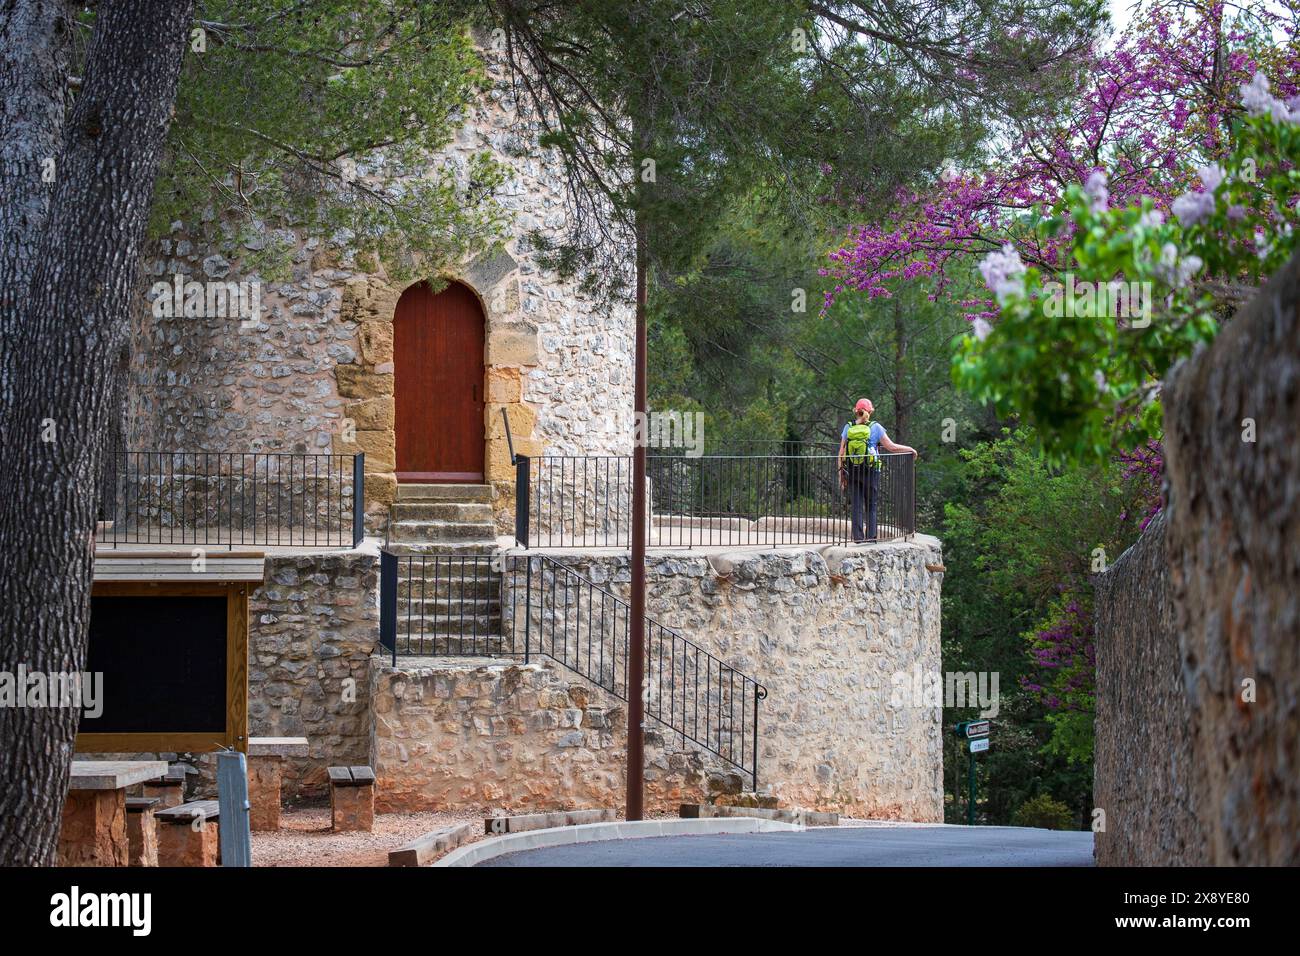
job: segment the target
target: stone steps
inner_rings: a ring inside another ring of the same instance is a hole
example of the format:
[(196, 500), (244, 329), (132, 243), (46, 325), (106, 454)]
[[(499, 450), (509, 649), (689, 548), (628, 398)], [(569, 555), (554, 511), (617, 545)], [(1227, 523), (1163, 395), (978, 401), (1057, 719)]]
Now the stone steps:
[(491, 539), (460, 541), (432, 542), (406, 541), (394, 541), (390, 539), (385, 549), (396, 555), (423, 555), (430, 556), (438, 554), (475, 555), (490, 555), (497, 550), (498, 545), (495, 537)]
[(397, 499), (398, 503), (410, 501), (441, 502), (459, 501), (491, 504), (491, 489), (489, 485), (466, 484), (423, 484), (399, 483), (397, 487)]
[(485, 558), (497, 549), (495, 521), (490, 503), (492, 490), (485, 485), (423, 484), (399, 484), (397, 500), (391, 509), (388, 550), (394, 554), (418, 556), (400, 563), (397, 606), (399, 654), (503, 654), (509, 649), (502, 633), (501, 574)]
[(463, 583), (457, 578), (448, 579), (445, 573), (436, 580), (431, 574), (427, 579), (414, 576), (409, 578), (399, 577), (398, 597), (399, 603), (408, 599), (417, 601), (470, 600), (500, 601), (500, 579), (495, 573), (483, 573), (477, 580), (467, 577)]
[(452, 656), (503, 656), (509, 654), (513, 649), (506, 639), (498, 634), (466, 634), (462, 637), (457, 635), (424, 635), (422, 639), (418, 634), (413, 634), (408, 641), (406, 637), (398, 635), (398, 654), (404, 656), (427, 657)]
[(399, 611), (398, 618), (399, 628), (402, 633), (409, 634), (413, 640), (421, 635), (427, 638), (435, 636), (501, 636), (501, 618), (499, 614), (474, 614), (467, 612), (436, 615), (408, 613)]
[(447, 501), (398, 501), (392, 506), (391, 517), (394, 522), (443, 521), (478, 524), (486, 527), (495, 527), (493, 513), (490, 505), (482, 502)]
[(390, 524), (389, 541), (396, 543), (437, 543), (479, 541), (490, 537), (495, 539), (494, 530), (492, 526), (474, 522), (464, 522), (437, 520), (397, 520)]
[(417, 588), (413, 599), (399, 596), (397, 600), (397, 612), (405, 617), (408, 613), (416, 615), (454, 616), (458, 614), (475, 615), (488, 615), (500, 618), (501, 604), (499, 599), (493, 597), (481, 598), (466, 598), (458, 596), (421, 598)]

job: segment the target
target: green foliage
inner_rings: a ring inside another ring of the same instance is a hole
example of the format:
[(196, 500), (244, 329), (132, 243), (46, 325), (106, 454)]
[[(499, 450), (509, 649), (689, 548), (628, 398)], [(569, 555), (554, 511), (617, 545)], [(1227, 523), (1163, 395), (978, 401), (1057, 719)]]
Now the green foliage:
[(1068, 806), (1057, 800), (1047, 793), (1041, 793), (1027, 801), (1018, 808), (1013, 817), (1014, 826), (1059, 830), (1077, 829), (1076, 822)]
[[(1070, 267), (1059, 272), (1075, 284), (1047, 281), (1038, 268), (1023, 269), (1017, 257), (997, 263), (992, 281), (1001, 308), (998, 323), (964, 337), (955, 353), (952, 373), (960, 386), (1004, 415), (1015, 413), (1037, 432), (1051, 460), (1102, 461), (1114, 450), (1132, 449), (1160, 437), (1159, 383), (1173, 363), (1216, 335), (1219, 315), (1243, 284), (1246, 292), (1291, 255), (1300, 239), (1295, 198), (1300, 191), (1300, 124), (1258, 115), (1238, 125), (1227, 173), (1217, 166), (1201, 170), (1204, 193), (1182, 197), (1173, 204), (1182, 220), (1165, 220), (1146, 199), (1140, 206), (1109, 208), (1078, 185), (1071, 186), (1050, 216), (1030, 215), (1028, 223), (1048, 245), (1068, 236)], [(1135, 315), (1115, 302), (1099, 303), (1096, 292), (1118, 282), (1146, 299), (1147, 311)], [(1207, 200), (1208, 214), (1198, 210), (1198, 200)], [(1206, 267), (1210, 278), (1192, 281)]]
[[(944, 501), (941, 522), (928, 527), (944, 541), (945, 574), (942, 597), (942, 658), (944, 671), (998, 672), (1001, 701), (991, 752), (978, 760), (983, 814), (988, 823), (1007, 823), (1016, 807), (1044, 785), (1069, 798), (1072, 809), (1080, 815), (1090, 806), (1092, 710), (1081, 697), (1079, 710), (1049, 710), (1034, 683), (1042, 678), (1031, 652), (1040, 634), (1057, 623), (1071, 599), (1089, 607), (1094, 549), (1100, 547), (1113, 559), (1138, 535), (1132, 515), (1141, 513), (1141, 492), (1124, 481), (1118, 464), (1054, 468), (1044, 459), (1027, 429), (1006, 430), (957, 452), (935, 475), (934, 495)], [(945, 762), (946, 787), (955, 794), (965, 789), (965, 757), (954, 749)], [(978, 716), (973, 708), (945, 708), (944, 726)], [(960, 806), (954, 803), (953, 822), (961, 820)]]
[(482, 80), (481, 66), (470, 39), (464, 5), (372, 0), (302, 4), (291, 0), (204, 0), (183, 70), (165, 161), (156, 190), (151, 229), (160, 235), (174, 219), (209, 230), (207, 238), (256, 248), (251, 264), (272, 274), (292, 239), (286, 226), (331, 239), (352, 254), (375, 258), (395, 275), (429, 274), (490, 242), (500, 232), (505, 217), (492, 195), (503, 180), (503, 170), (483, 153), (458, 168), (431, 168), (429, 156), (449, 143)]

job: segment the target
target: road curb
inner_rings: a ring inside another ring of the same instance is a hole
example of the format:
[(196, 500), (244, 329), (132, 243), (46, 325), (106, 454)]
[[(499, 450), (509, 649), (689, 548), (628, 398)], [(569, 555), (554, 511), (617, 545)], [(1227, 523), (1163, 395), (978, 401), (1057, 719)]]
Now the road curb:
[(675, 819), (587, 824), (507, 834), (464, 846), (452, 851), (433, 863), (434, 867), (473, 866), (490, 859), (511, 853), (534, 849), (582, 843), (667, 836), (770, 832), (791, 832), (803, 829), (794, 825), (757, 818), (713, 818), (709, 819)]

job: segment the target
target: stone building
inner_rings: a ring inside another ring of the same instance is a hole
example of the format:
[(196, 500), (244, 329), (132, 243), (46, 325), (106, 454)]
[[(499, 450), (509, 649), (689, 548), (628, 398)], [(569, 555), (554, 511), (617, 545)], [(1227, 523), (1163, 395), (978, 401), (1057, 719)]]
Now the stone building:
[[(538, 266), (528, 235), (533, 228), (554, 239), (565, 222), (563, 185), (555, 162), (520, 136), (530, 127), (498, 67), (496, 82), (443, 153), (429, 159), (429, 168), (465, 169), (471, 157), (487, 150), (511, 172), (497, 199), (513, 217), (512, 232), (498, 248), (424, 278), (446, 286), (433, 295), (424, 280), (399, 283), (345, 260), (321, 237), (277, 232), (294, 250), (289, 280), (259, 285), (260, 318), (251, 322), (221, 317), (156, 316), (148, 303), (139, 309), (131, 360), (127, 444), (132, 447), (232, 452), (365, 452), (366, 505), (373, 529), (381, 531), (400, 479), (488, 483), (503, 533), (512, 514), (513, 476), (503, 420), (508, 420), (516, 453), (610, 454), (630, 448), (633, 322), (628, 306), (598, 307), (574, 286)], [(265, 245), (265, 237), (229, 238), (218, 249), (200, 247), (179, 221), (144, 265), (151, 282), (260, 281), (244, 262)], [(437, 316), (438, 335), (421, 334), (427, 317)]]
[[(598, 305), (540, 265), (525, 236), (535, 225), (558, 234), (566, 212), (556, 166), (535, 148), (520, 148), (521, 117), (500, 75), (436, 165), (456, 166), (486, 148), (513, 171), (500, 199), (514, 213), (513, 234), (495, 249), (422, 280), (399, 283), (340, 255), (319, 236), (281, 235), (294, 250), (290, 279), (259, 286), (260, 310), (253, 320), (174, 315), (141, 303), (130, 362), (127, 445), (100, 547), (243, 546), (265, 549), (265, 578), (250, 600), (249, 718), (253, 736), (305, 736), (310, 756), (285, 760), (285, 788), (290, 797), (320, 798), (330, 764), (374, 765), (382, 809), (620, 806), (626, 735), (625, 693), (564, 657), (521, 642), (520, 624), (583, 620), (580, 602), (508, 612), (529, 598), (518, 571), (558, 560), (580, 577), (585, 601), (626, 598), (627, 551), (594, 531), (585, 550), (536, 547), (564, 541), (550, 526), (529, 552), (516, 546), (516, 469), (511, 455), (605, 461), (630, 454), (633, 327), (630, 308)], [(670, 698), (667, 718), (646, 728), (650, 806), (735, 798), (755, 783), (786, 805), (923, 821), (943, 819), (939, 708), (891, 700), (891, 675), (939, 667), (940, 543), (899, 525), (894, 542), (847, 548), (819, 535), (753, 537), (750, 547), (701, 546), (705, 538), (661, 536), (649, 568), (650, 613), (697, 666), (695, 711), (677, 713), (678, 675), (660, 672), (655, 691)], [(151, 282), (250, 282), (259, 239), (201, 247), (185, 222), (176, 223), (145, 264)], [(380, 647), (384, 600), (404, 614), (478, 622), (502, 632), (473, 656), (452, 654), (449, 634), (400, 648)], [(697, 665), (705, 664), (764, 687), (762, 704), (707, 685), (700, 696)], [(618, 511), (623, 481), (576, 481), (561, 470), (560, 495), (604, 494)], [(488, 592), (436, 577), (443, 559), (488, 575)], [(402, 559), (395, 595), (385, 593), (383, 563)], [(651, 514), (654, 527), (715, 527), (704, 523)], [(364, 480), (357, 490), (351, 464), (364, 452)], [(701, 713), (716, 725), (716, 739), (697, 732)], [(574, 513), (589, 523), (598, 517), (585, 499)], [(727, 526), (763, 529), (765, 523), (737, 519)]]

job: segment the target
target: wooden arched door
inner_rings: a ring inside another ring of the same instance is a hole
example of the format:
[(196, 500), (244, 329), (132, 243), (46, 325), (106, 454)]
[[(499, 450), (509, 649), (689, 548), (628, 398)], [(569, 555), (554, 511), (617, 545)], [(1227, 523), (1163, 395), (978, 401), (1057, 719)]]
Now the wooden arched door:
[(424, 282), (408, 288), (398, 300), (394, 320), (396, 478), (405, 482), (453, 482), (482, 483), (484, 476), (484, 315), (476, 296), (465, 286), (454, 282), (435, 295)]

